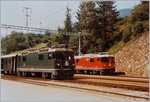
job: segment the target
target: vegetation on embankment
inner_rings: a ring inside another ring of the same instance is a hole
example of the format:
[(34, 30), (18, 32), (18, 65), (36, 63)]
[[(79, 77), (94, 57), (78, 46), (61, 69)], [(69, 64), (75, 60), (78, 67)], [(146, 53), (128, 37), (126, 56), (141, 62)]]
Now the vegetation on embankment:
[(119, 51), (115, 54), (116, 70), (116, 71), (121, 72), (125, 72), (125, 75), (129, 76), (140, 77), (147, 77), (149, 76), (148, 63), (149, 59), (148, 61), (149, 51), (149, 36), (148, 32), (146, 33), (144, 33), (141, 37), (140, 36), (137, 40), (133, 41), (126, 46), (122, 48), (123, 49)]

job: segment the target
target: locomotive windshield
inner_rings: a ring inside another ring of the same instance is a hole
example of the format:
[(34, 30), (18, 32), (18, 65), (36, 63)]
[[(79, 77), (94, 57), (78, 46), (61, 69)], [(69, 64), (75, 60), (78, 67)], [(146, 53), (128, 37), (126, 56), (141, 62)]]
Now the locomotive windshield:
[(55, 52), (54, 55), (55, 60), (56, 59), (63, 60), (73, 60), (73, 53), (71, 52)]
[(102, 57), (101, 60), (101, 62), (108, 62), (108, 58), (106, 57)]

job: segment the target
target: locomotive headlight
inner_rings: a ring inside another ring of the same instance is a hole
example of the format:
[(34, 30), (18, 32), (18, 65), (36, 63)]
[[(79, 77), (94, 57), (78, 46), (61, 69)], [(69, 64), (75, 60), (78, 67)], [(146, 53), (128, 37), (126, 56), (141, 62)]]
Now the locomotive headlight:
[(71, 65), (74, 66), (74, 64)]
[(57, 62), (57, 66), (60, 66), (59, 62), (58, 64)]

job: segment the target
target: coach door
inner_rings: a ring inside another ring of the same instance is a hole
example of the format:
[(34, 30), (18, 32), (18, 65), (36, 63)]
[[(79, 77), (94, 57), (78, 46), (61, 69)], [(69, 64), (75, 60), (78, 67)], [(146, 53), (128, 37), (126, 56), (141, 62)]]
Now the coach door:
[(4, 70), (4, 65), (3, 67), (4, 64), (4, 60), (5, 59), (1, 58), (1, 74)]
[(16, 70), (16, 61), (17, 57), (12, 57), (11, 65), (12, 67), (12, 74), (15, 74)]

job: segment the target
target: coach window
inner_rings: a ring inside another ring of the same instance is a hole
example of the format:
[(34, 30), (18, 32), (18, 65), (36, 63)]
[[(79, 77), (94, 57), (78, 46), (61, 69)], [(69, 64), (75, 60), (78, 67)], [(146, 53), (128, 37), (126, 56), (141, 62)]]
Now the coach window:
[(9, 59), (9, 63), (11, 63), (11, 59)]
[(4, 63), (7, 63), (7, 59), (4, 59)]
[(108, 58), (106, 57), (102, 57), (101, 60), (101, 62), (108, 62)]
[(40, 54), (39, 56), (39, 60), (44, 60), (44, 54)]
[(21, 61), (21, 57), (19, 55), (18, 57), (18, 61)]
[(26, 61), (26, 56), (23, 56), (22, 59), (24, 61)]
[(78, 59), (76, 59), (76, 62), (79, 63), (81, 61)]
[(52, 59), (52, 53), (48, 53), (48, 59)]
[(90, 62), (94, 62), (94, 58), (90, 58)]
[(2, 64), (4, 61), (4, 59), (1, 59)]
[(99, 58), (96, 60), (99, 62), (101, 62), (101, 59)]

